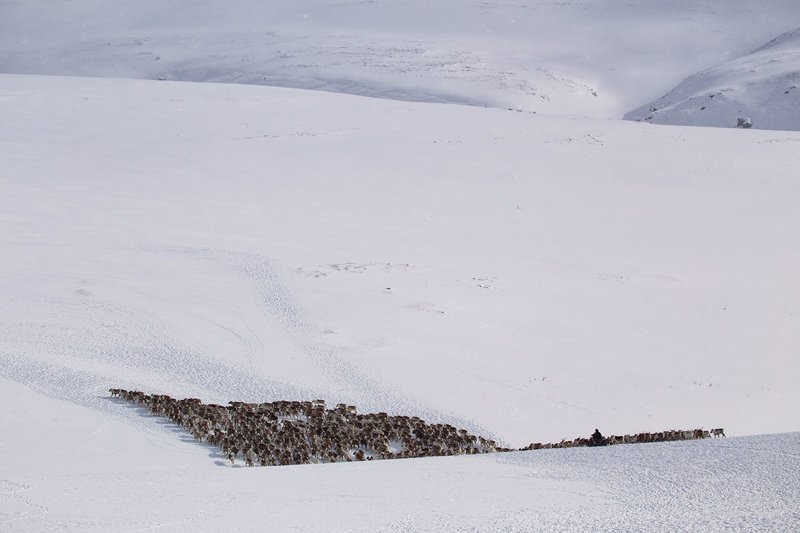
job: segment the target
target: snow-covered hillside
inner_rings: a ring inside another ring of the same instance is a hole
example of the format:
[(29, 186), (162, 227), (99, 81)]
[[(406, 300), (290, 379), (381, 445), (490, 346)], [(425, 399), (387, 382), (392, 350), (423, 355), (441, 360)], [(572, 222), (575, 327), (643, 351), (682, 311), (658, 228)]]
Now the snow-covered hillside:
[[(797, 100), (796, 88), (769, 96), (780, 79), (796, 70), (797, 30), (756, 48), (798, 25), (796, 0), (556, 1), (298, 1), (78, 0), (50, 2), (0, 1), (0, 441), (0, 531), (271, 531), (790, 530), (798, 523), (800, 366), (800, 132), (662, 126), (617, 119), (698, 71), (693, 91), (715, 90), (707, 117), (722, 117), (732, 105), (749, 105), (754, 126), (792, 129), (791, 106), (780, 117), (755, 112)], [(597, 427), (606, 435), (721, 426), (731, 438), (489, 455), (243, 469), (164, 419), (108, 396), (112, 386), (217, 403), (317, 399), (453, 425), (511, 447), (588, 436)], [(683, 120), (692, 91), (685, 101), (651, 122)]]
[(663, 97), (626, 115), (627, 119), (648, 121), (652, 123), (728, 127), (737, 125), (737, 119), (751, 119), (752, 126), (761, 129), (784, 130), (800, 130), (800, 27), (776, 38), (745, 56), (691, 76)]
[(736, 58), (800, 24), (797, 0), (767, 0), (756, 3), (746, 0), (660, 0), (500, 1), (312, 0), (285, 2), (257, 0), (200, 0), (118, 1), (76, 0), (68, 2), (0, 1), (0, 72), (228, 82), (317, 89), (414, 101), (449, 102), (559, 114), (616, 118), (659, 97), (689, 75)]
[(89, 532), (126, 531), (356, 531), (639, 531), (712, 530), (789, 531), (797, 524), (800, 433), (588, 449), (552, 450), (492, 455), (265, 468), (228, 467), (214, 452), (129, 407), (122, 417), (106, 417), (66, 402), (44, 397), (19, 384), (0, 379), (4, 407), (0, 412), (0, 423), (6, 429), (0, 442), (0, 530), (8, 532), (63, 530)]
[(584, 435), (597, 426), (610, 433), (721, 425), (736, 435), (794, 430), (800, 366), (797, 361), (800, 246), (794, 232), (800, 224), (800, 134), (652, 127), (631, 122), (578, 120), (462, 106), (405, 103), (326, 93), (247, 86), (2, 75), (2, 155), (0, 310), (2, 374), (37, 390), (118, 417), (121, 411), (103, 398), (110, 386), (201, 398), (209, 402), (323, 398), (355, 405), (365, 411), (384, 411), (449, 422), (517, 446)]

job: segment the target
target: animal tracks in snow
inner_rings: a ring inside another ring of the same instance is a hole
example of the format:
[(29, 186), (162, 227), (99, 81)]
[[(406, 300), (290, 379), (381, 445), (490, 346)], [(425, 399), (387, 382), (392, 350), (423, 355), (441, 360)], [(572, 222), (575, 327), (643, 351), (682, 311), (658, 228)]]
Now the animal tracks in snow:
[(393, 263), (389, 262), (383, 263), (365, 263), (348, 262), (344, 263), (335, 263), (313, 267), (298, 267), (291, 270), (298, 274), (316, 278), (328, 276), (335, 273), (340, 273), (363, 274), (369, 272), (381, 272), (386, 273), (401, 272), (405, 272), (421, 268), (423, 266), (406, 263)]
[[(49, 280), (47, 284), (27, 283), (0, 302), (0, 333), (5, 341), (0, 349), (0, 374), (45, 394), (130, 420), (130, 412), (97, 400), (100, 394), (123, 376), (124, 386), (160, 390), (179, 388), (181, 394), (221, 398), (233, 396), (254, 401), (317, 397), (363, 406), (371, 410), (421, 414), (430, 420), (452, 423), (476, 432), (488, 433), (467, 422), (425, 407), (381, 378), (348, 360), (346, 352), (330, 343), (334, 340), (306, 314), (268, 257), (222, 249), (182, 246), (108, 244), (52, 245), (41, 243), (13, 247), (16, 261), (36, 263), (36, 277)], [(337, 263), (319, 267), (332, 275), (402, 272), (418, 267), (406, 263)], [(58, 258), (51, 266), (36, 259), (43, 252)]]
[(25, 494), (30, 490), (30, 486), (4, 479), (0, 481), (0, 527), (15, 522), (23, 520), (32, 520), (49, 512), (47, 507), (35, 503)]
[(430, 303), (422, 302), (418, 302), (407, 305), (408, 308), (434, 314), (443, 315), (447, 313), (444, 307), (439, 305)]
[(487, 277), (473, 277), (472, 279), (477, 287), (484, 289), (490, 289), (494, 288), (496, 281), (497, 283), (498, 278), (493, 276)]

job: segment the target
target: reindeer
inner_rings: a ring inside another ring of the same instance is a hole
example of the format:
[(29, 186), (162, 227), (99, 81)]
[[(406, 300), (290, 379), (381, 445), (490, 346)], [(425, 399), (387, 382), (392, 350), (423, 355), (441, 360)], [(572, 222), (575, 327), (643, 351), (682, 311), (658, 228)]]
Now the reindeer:
[(354, 405), (338, 404), (335, 409), (326, 409), (323, 399), (310, 402), (282, 401), (261, 404), (232, 401), (227, 405), (205, 404), (197, 398), (176, 400), (168, 396), (121, 389), (109, 389), (111, 395), (148, 408), (154, 414), (167, 417), (184, 428), (197, 439), (217, 446), (232, 465), (240, 455), (247, 465), (280, 465), (429, 456), (483, 453), (497, 451), (512, 451), (507, 448), (497, 447), (496, 443), (447, 424), (429, 424), (417, 417), (391, 416), (384, 412), (359, 415)]

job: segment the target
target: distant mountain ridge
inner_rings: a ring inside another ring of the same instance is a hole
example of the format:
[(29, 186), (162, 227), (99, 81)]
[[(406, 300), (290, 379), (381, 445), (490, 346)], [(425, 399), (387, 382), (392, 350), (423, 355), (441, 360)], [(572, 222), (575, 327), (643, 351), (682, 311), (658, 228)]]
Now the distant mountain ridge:
[(625, 115), (626, 119), (662, 124), (727, 127), (735, 127), (739, 119), (750, 119), (753, 128), (776, 130), (800, 130), (800, 28), (784, 33), (744, 56), (691, 76), (662, 97)]
[[(305, 0), (301, 2), (272, 2), (261, 0), (161, 0), (157, 2), (73, 0), (66, 2), (0, 2), (0, 73), (98, 77), (249, 84), (329, 91), (404, 101), (460, 104), (557, 115), (617, 119), (659, 96), (689, 75), (736, 58), (797, 25), (797, 0), (764, 0), (756, 5), (748, 0), (639, 0), (635, 2), (588, 0), (565, 2), (560, 0), (467, 2), (450, 0), (425, 3), (402, 0)], [(660, 113), (651, 122), (730, 126), (733, 111), (722, 113), (718, 120), (705, 110), (702, 114)], [(752, 115), (762, 106), (777, 106), (772, 123), (755, 116), (754, 125), (796, 129), (796, 120), (787, 120), (780, 100), (755, 99)], [(648, 117), (650, 107), (661, 109), (666, 105), (645, 104), (645, 112), (630, 116), (641, 121)], [(765, 63), (777, 49), (765, 52)]]

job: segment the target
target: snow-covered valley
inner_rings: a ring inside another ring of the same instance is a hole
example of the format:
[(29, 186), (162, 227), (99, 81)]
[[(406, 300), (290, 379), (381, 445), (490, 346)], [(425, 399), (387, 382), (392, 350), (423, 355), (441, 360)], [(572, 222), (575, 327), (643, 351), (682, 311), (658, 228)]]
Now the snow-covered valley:
[[(659, 98), (689, 76), (739, 58), (800, 24), (796, 0), (669, 0), (534, 0), (441, 0), (426, 3), (409, 0), (307, 0), (288, 2), (253, 0), (210, 1), (204, 0), (115, 1), (81, 0), (47, 3), (7, 0), (0, 3), (0, 72), (258, 84), (332, 91), (410, 101), (459, 103), (549, 114), (617, 118)], [(775, 66), (768, 63), (747, 67), (753, 72), (730, 70), (721, 88), (737, 88), (736, 102), (750, 103), (751, 77), (760, 79), (754, 96), (783, 87), (783, 80), (769, 78)], [(693, 118), (692, 125), (719, 125), (720, 119), (709, 112)], [(738, 109), (733, 109), (722, 124), (734, 127)], [(800, 130), (800, 116), (785, 122)], [(672, 115), (662, 114), (660, 121), (669, 121)], [(796, 63), (796, 49), (789, 64)]]

